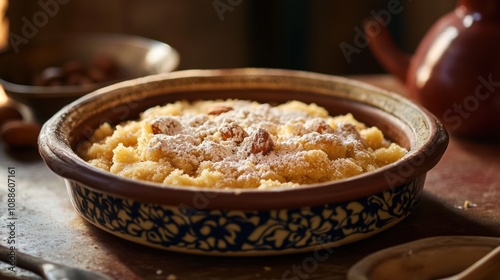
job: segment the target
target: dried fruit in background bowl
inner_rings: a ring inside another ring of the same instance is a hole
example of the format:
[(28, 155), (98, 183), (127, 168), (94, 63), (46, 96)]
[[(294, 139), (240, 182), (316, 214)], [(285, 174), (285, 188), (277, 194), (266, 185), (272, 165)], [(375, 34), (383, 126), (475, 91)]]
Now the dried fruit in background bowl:
[(36, 86), (58, 86), (81, 85), (106, 82), (122, 78), (123, 73), (122, 73), (120, 65), (111, 57), (107, 55), (97, 55), (89, 60), (91, 62), (87, 62), (80, 60), (71, 60), (59, 66), (51, 66), (44, 69), (35, 76), (33, 83)]

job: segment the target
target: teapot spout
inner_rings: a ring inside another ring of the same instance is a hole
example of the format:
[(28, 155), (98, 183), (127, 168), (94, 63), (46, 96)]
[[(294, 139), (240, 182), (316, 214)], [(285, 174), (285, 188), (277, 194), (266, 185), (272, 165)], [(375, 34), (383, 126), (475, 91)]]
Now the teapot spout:
[[(410, 55), (400, 50), (394, 42), (386, 26), (380, 25), (379, 32), (373, 36), (370, 36), (370, 42), (369, 46), (374, 56), (385, 69), (403, 82), (405, 83), (410, 62)], [(364, 24), (365, 35), (374, 33), (370, 29), (370, 20)]]

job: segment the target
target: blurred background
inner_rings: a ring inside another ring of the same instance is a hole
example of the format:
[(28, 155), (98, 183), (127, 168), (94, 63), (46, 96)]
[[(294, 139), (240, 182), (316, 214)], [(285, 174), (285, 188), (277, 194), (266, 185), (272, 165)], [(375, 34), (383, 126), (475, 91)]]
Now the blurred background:
[[(320, 0), (309, 1), (299, 0), (105, 0), (14, 0), (9, 2), (7, 13), (10, 20), (10, 32), (22, 36), (28, 21), (35, 26), (35, 36), (18, 45), (20, 49), (46, 35), (73, 32), (104, 32), (133, 34), (165, 42), (178, 50), (181, 56), (181, 63), (177, 69), (209, 68), (262, 67), (297, 69), (339, 75), (378, 73), (384, 72), (366, 47), (360, 48), (347, 59), (341, 47), (342, 43), (355, 47), (356, 30), (371, 13), (387, 10), (389, 5), (397, 6), (400, 13), (392, 14), (389, 26), (394, 37), (404, 51), (413, 52), (422, 37), (431, 25), (443, 14), (452, 10), (457, 1), (445, 0), (438, 1), (426, 0), (380, 0), (366, 1), (362, 0), (342, 1)], [(50, 8), (48, 13), (41, 3)]]

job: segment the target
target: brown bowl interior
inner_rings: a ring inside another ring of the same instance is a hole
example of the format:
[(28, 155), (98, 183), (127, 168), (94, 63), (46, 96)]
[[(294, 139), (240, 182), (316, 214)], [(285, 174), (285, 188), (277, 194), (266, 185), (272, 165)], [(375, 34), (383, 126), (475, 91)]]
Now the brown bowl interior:
[[(115, 85), (98, 91), (77, 101), (47, 122), (40, 137), (40, 150), (49, 167), (63, 177), (83, 183), (93, 189), (118, 196), (135, 199), (140, 201), (171, 205), (184, 204), (195, 208), (196, 200), (201, 194), (209, 198), (209, 207), (213, 209), (278, 209), (318, 205), (334, 202), (347, 201), (393, 188), (387, 178), (388, 173), (400, 174), (399, 168), (404, 164), (413, 167), (411, 174), (405, 173), (400, 183), (406, 183), (425, 173), (437, 163), (447, 145), (448, 138), (445, 130), (433, 117), (408, 100), (373, 87), (337, 77), (292, 71), (253, 69), (235, 69), (231, 70), (193, 70), (148, 77)], [(298, 188), (278, 188), (274, 190), (213, 190), (190, 187), (181, 188), (125, 179), (94, 168), (84, 162), (73, 152), (78, 143), (87, 139), (99, 124), (106, 122), (116, 124), (122, 121), (137, 118), (139, 113), (152, 106), (161, 105), (178, 100), (210, 100), (227, 98), (245, 99), (271, 103), (281, 103), (291, 100), (299, 100), (308, 103), (315, 103), (326, 108), (333, 115), (351, 113), (359, 120), (369, 125), (379, 127), (389, 139), (409, 149), (409, 154), (402, 160), (375, 171), (343, 180), (321, 184), (305, 185)], [(418, 164), (411, 163), (418, 156)]]

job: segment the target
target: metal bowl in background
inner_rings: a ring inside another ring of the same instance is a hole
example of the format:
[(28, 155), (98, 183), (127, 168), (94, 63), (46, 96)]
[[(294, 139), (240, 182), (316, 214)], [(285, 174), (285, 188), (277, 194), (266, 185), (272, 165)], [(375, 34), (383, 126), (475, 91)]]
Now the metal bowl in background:
[[(41, 39), (25, 45), (18, 46), (17, 50), (12, 49), (0, 54), (0, 81), (9, 97), (20, 103), (27, 105), (32, 111), (34, 118), (40, 122), (44, 122), (65, 105), (90, 92), (107, 85), (115, 83), (121, 80), (131, 79), (152, 74), (170, 72), (178, 66), (179, 60), (179, 55), (177, 51), (165, 43), (141, 37), (121, 34), (73, 34)], [(36, 74), (49, 67), (61, 65), (69, 61), (87, 61), (98, 55), (104, 55), (110, 57), (119, 65), (122, 75), (117, 79), (104, 82), (81, 85), (47, 86), (34, 86), (33, 81)]]

